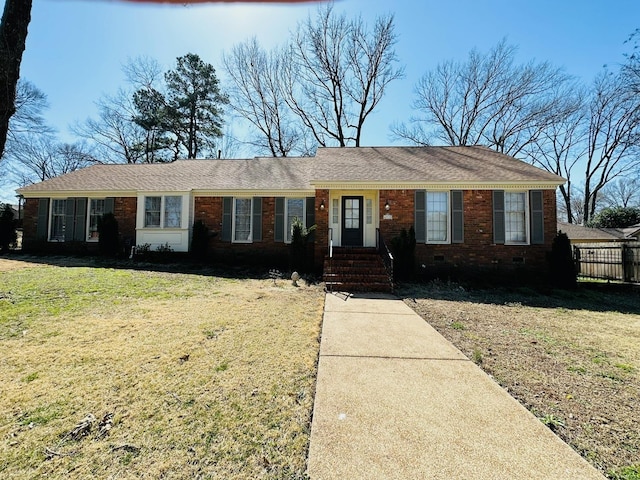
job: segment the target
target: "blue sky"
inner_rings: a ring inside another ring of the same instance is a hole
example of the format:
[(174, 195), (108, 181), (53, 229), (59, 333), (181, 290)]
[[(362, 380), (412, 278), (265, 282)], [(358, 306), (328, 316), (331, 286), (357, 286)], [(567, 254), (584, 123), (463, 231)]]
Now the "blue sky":
[[(125, 85), (121, 67), (130, 58), (145, 55), (155, 58), (166, 68), (172, 68), (176, 57), (193, 52), (215, 66), (222, 81), (221, 55), (235, 44), (254, 36), (267, 48), (283, 43), (299, 21), (314, 13), (319, 4), (309, 3), (300, 5), (208, 4), (189, 7), (132, 3), (114, 0), (34, 0), (26, 51), (23, 57), (21, 75), (47, 94), (50, 105), (47, 121), (58, 130), (62, 139), (70, 141), (69, 125), (95, 115), (95, 101)], [(410, 118), (413, 87), (420, 76), (440, 62), (449, 59), (464, 59), (473, 47), (485, 52), (502, 39), (519, 47), (518, 60), (525, 62), (530, 60), (547, 61), (588, 82), (607, 64), (613, 66), (622, 62), (630, 47), (624, 43), (630, 33), (640, 26), (640, 3), (636, 0), (528, 0), (395, 0), (338, 0), (334, 8), (351, 16), (361, 15), (370, 25), (378, 14), (394, 13), (398, 38), (396, 49), (400, 61), (406, 68), (406, 77), (392, 84), (378, 109), (365, 127), (363, 145), (385, 145), (393, 143), (389, 136), (389, 124)], [(0, 199), (13, 199), (13, 188), (7, 186), (0, 193)]]

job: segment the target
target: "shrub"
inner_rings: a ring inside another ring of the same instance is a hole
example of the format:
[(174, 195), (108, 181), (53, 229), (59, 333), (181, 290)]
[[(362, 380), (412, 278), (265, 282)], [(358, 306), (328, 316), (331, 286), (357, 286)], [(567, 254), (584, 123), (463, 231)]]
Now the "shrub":
[(602, 210), (586, 225), (590, 227), (605, 228), (623, 228), (635, 225), (640, 223), (640, 208), (628, 207), (609, 207)]
[(102, 255), (109, 256), (116, 256), (119, 250), (119, 236), (118, 223), (113, 213), (106, 213), (100, 217), (98, 221), (99, 243), (99, 250)]
[(560, 288), (571, 289), (576, 287), (577, 283), (577, 273), (574, 261), (572, 248), (568, 236), (559, 230), (552, 243), (552, 249), (548, 258), (549, 263), (550, 281), (553, 286)]
[(401, 230), (400, 235), (391, 239), (391, 247), (394, 258), (394, 274), (397, 278), (406, 279), (413, 278), (415, 261), (415, 245), (416, 247), (415, 231), (412, 225), (408, 231), (404, 228)]
[(307, 271), (310, 263), (307, 246), (310, 234), (316, 229), (316, 224), (308, 228), (304, 228), (304, 224), (299, 218), (295, 217), (292, 221), (292, 225), (290, 251), (290, 266), (292, 270)]
[(17, 242), (17, 222), (14, 218), (14, 214), (12, 209), (9, 204), (5, 204), (0, 211), (0, 252), (6, 251)]
[(194, 222), (192, 230), (191, 255), (198, 260), (202, 260), (206, 258), (208, 249), (209, 230), (202, 220), (198, 220)]

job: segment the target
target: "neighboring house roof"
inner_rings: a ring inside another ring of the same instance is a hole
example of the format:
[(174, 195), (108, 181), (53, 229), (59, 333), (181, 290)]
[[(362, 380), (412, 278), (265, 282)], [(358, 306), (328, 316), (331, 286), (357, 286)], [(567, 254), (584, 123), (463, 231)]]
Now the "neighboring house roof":
[(629, 240), (633, 241), (636, 240), (640, 240), (640, 224), (632, 226), (623, 228), (609, 228), (603, 229), (615, 235), (624, 240)]
[(584, 227), (585, 226), (561, 222), (557, 222), (557, 226), (558, 230), (566, 234), (572, 243), (588, 243), (611, 242), (616, 242), (634, 240), (633, 231), (637, 234), (637, 230), (640, 230), (640, 226), (633, 227), (629, 227), (625, 229)]
[(334, 186), (338, 184), (408, 187), (423, 185), (464, 185), (470, 188), (498, 188), (503, 185), (552, 188), (565, 182), (562, 178), (526, 163), (483, 147), (349, 147), (345, 148), (319, 148), (315, 157), (280, 158), (266, 157), (241, 160), (181, 160), (166, 164), (96, 165), (20, 189), (20, 194), (32, 197), (45, 193), (95, 192), (184, 191), (214, 192), (219, 191), (311, 191), (325, 184)]

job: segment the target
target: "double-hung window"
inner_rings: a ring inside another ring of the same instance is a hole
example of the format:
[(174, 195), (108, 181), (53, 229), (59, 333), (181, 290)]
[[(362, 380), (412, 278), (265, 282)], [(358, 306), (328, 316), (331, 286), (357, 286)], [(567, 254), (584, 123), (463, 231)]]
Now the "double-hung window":
[(300, 222), (305, 229), (305, 198), (286, 198), (286, 242), (290, 243), (292, 239), (293, 225), (295, 221)]
[(144, 201), (145, 210), (144, 211), (144, 228), (181, 228), (182, 196), (147, 196)]
[(88, 229), (87, 236), (87, 240), (92, 241), (97, 241), (99, 237), (98, 226), (100, 218), (104, 215), (105, 211), (105, 199), (89, 199)]
[(525, 192), (504, 192), (504, 199), (505, 235), (505, 243), (527, 243), (527, 204)]
[(65, 239), (66, 199), (53, 199), (51, 203), (51, 214), (50, 241), (64, 241)]
[(157, 197), (145, 197), (145, 201), (144, 228), (161, 228), (161, 207), (162, 197)]
[(434, 192), (428, 191), (426, 194), (426, 239), (427, 243), (448, 243), (449, 239), (449, 203), (448, 192)]
[(234, 198), (233, 209), (233, 241), (239, 243), (246, 243), (252, 241), (252, 198)]
[(181, 224), (182, 197), (178, 196), (165, 196), (164, 199), (164, 228), (180, 228)]
[(414, 227), (417, 242), (431, 244), (452, 244), (464, 242), (464, 220), (463, 191), (459, 190), (443, 191), (437, 191), (415, 190), (415, 210)]

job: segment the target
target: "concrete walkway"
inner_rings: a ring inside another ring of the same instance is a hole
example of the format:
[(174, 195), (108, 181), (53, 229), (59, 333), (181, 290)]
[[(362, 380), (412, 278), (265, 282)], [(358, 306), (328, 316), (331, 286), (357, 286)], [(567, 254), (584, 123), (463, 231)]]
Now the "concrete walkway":
[(308, 466), (310, 480), (347, 479), (545, 479), (604, 479), (602, 475), (575, 452), (400, 300), (388, 295), (351, 296), (327, 293), (325, 306)]

